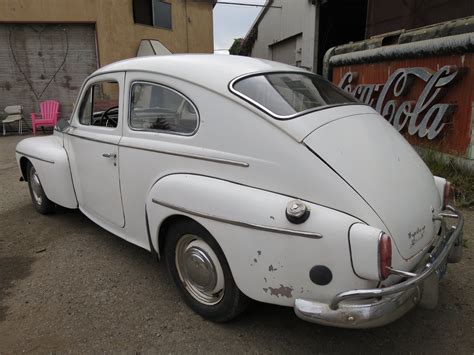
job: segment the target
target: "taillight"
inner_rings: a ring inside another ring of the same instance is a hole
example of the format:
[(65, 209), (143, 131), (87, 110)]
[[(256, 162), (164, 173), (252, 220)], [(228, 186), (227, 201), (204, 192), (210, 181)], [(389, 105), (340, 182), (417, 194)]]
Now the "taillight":
[(446, 182), (444, 186), (443, 199), (443, 210), (446, 209), (450, 202), (450, 201), (452, 194), (452, 189), (451, 184), (450, 182), (446, 180)]
[(385, 280), (389, 276), (391, 272), (389, 268), (391, 268), (392, 262), (392, 244), (391, 237), (385, 233), (381, 233), (379, 240), (378, 250), (379, 272), (379, 276), (380, 280)]

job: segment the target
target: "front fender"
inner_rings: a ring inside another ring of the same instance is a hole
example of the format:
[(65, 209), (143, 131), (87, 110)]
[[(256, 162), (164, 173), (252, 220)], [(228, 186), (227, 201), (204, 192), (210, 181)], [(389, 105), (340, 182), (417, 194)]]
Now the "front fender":
[[(185, 215), (195, 220), (206, 228), (218, 242), (224, 253), (237, 285), (242, 292), (251, 298), (264, 302), (292, 306), (296, 298), (305, 297), (322, 301), (329, 301), (336, 293), (352, 288), (375, 286), (369, 282), (356, 277), (352, 271), (348, 241), (348, 230), (352, 224), (360, 221), (353, 217), (328, 208), (307, 202), (311, 210), (310, 218), (302, 224), (293, 224), (287, 220), (285, 213), (287, 203), (294, 198), (206, 176), (186, 174), (176, 174), (164, 177), (153, 186), (147, 199), (147, 211), (151, 238), (154, 248), (158, 250), (159, 238), (164, 238), (159, 233), (161, 224), (169, 217), (175, 215)], [(310, 269), (316, 265), (325, 265), (332, 271), (333, 279), (328, 285), (316, 285), (309, 277)]]
[(62, 144), (61, 138), (53, 134), (52, 136), (27, 138), (19, 142), (16, 147), (16, 158), (22, 173), (24, 179), (27, 180), (26, 163), (28, 160), (35, 167), (41, 182), (44, 191), (48, 199), (61, 206), (68, 208), (77, 208), (77, 201), (71, 176), (69, 162), (67, 154)]

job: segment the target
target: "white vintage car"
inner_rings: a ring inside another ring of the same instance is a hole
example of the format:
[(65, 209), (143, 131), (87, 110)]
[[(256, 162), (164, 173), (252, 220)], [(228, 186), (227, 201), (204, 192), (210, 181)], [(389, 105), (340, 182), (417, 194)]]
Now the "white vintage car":
[[(449, 183), (445, 179), (433, 176), (414, 150), (394, 128), (376, 112), (318, 76), (301, 69), (269, 61), (235, 56), (196, 55), (172, 55), (124, 60), (99, 69), (85, 81), (70, 119), (59, 123), (53, 135), (24, 139), (17, 146), (16, 155), (23, 179), (28, 182), (34, 207), (41, 213), (51, 213), (56, 205), (78, 209), (101, 227), (165, 260), (171, 276), (185, 302), (201, 316), (216, 321), (227, 321), (242, 312), (250, 299), (294, 308), (298, 317), (311, 322), (339, 327), (362, 328), (381, 326), (397, 319), (417, 304), (429, 307), (436, 305), (439, 279), (444, 275), (447, 263), (460, 261), (463, 217), (448, 204)], [(447, 218), (453, 219), (455, 226), (446, 229)]]

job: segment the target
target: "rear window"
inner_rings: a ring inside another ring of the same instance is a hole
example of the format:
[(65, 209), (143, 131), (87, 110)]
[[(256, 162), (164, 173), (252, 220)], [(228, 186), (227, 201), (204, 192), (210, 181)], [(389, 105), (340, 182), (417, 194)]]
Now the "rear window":
[(270, 73), (250, 76), (240, 79), (234, 83), (232, 87), (235, 93), (240, 96), (279, 119), (289, 119), (297, 116), (307, 111), (311, 111), (332, 106), (339, 105), (359, 103), (354, 97), (325, 80), (313, 74), (297, 73)]

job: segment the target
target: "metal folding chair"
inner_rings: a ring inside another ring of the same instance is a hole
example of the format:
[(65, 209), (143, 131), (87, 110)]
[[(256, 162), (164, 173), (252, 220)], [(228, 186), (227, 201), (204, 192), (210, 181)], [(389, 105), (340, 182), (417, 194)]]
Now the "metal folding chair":
[(18, 132), (21, 136), (22, 132), (23, 112), (23, 107), (20, 105), (14, 105), (12, 106), (7, 106), (4, 110), (7, 115), (5, 119), (2, 120), (3, 130), (3, 134), (5, 137), (6, 133), (6, 124), (10, 124), (16, 122), (18, 122)]

